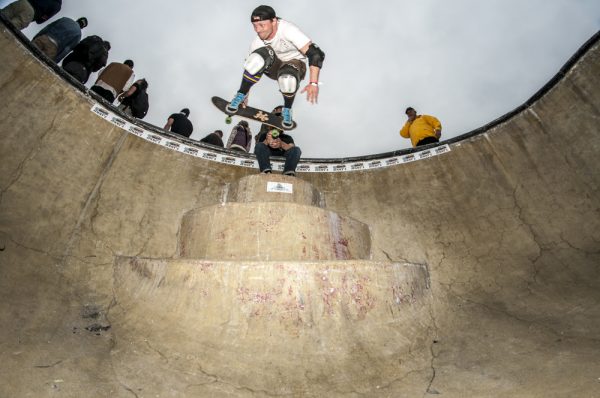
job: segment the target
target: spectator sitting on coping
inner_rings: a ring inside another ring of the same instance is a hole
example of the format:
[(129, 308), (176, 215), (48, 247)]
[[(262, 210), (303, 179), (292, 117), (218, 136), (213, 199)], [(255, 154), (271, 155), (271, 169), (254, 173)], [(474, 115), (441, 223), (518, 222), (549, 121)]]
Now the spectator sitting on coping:
[(427, 115), (418, 115), (415, 109), (411, 107), (408, 107), (405, 112), (408, 118), (400, 132), (400, 135), (405, 138), (410, 138), (413, 147), (425, 145), (439, 142), (442, 128), (440, 121), (435, 117)]
[(170, 131), (181, 136), (188, 137), (192, 134), (193, 130), (193, 126), (189, 118), (190, 111), (188, 108), (184, 108), (178, 113), (171, 114), (168, 119), (164, 127), (165, 130)]
[(122, 63), (113, 62), (104, 68), (100, 73), (97, 80), (91, 90), (98, 94), (107, 101), (112, 104), (117, 96), (130, 88), (134, 81), (135, 75), (133, 70), (134, 64), (132, 60), (127, 60)]
[(295, 171), (301, 156), (301, 151), (299, 147), (295, 146), (293, 138), (289, 135), (279, 131), (279, 130), (272, 128), (268, 131), (265, 131), (259, 135), (254, 151), (256, 155), (259, 165), (259, 169), (261, 173), (272, 173), (270, 161), (270, 156), (281, 156), (285, 157), (285, 162), (283, 174), (290, 176), (295, 176)]
[(226, 148), (238, 151), (249, 152), (251, 147), (252, 141), (252, 135), (247, 121), (242, 120), (233, 128), (231, 132), (227, 143)]
[(84, 16), (75, 21), (71, 18), (63, 17), (51, 23), (45, 27), (33, 37), (32, 44), (34, 45), (48, 57), (58, 64), (81, 40), (82, 30), (88, 25), (88, 21)]
[(142, 120), (146, 115), (149, 108), (149, 100), (147, 92), (148, 84), (146, 79), (140, 79), (133, 84), (128, 91), (121, 94), (116, 98), (120, 103), (118, 108), (127, 114)]
[(104, 40), (98, 36), (93, 35), (85, 38), (75, 46), (73, 50), (62, 62), (62, 68), (76, 79), (83, 84), (87, 83), (89, 77), (92, 72), (96, 72), (103, 68), (107, 64), (108, 56), (111, 47), (109, 42)]
[(38, 24), (41, 24), (45, 22), (60, 11), (62, 6), (62, 0), (17, 0), (1, 10), (0, 13), (14, 25), (18, 30), (22, 30), (28, 27), (30, 23), (34, 21)]
[(201, 139), (200, 142), (210, 144), (215, 146), (224, 147), (223, 140), (222, 142), (223, 132), (220, 130), (215, 130), (214, 132), (209, 134)]
[[(257, 144), (259, 141), (259, 137), (264, 133), (266, 133), (274, 129), (277, 130), (279, 134), (283, 133), (283, 130), (277, 129), (273, 127), (263, 123), (259, 131), (254, 137), (254, 138)], [(281, 117), (282, 113), (283, 105), (279, 105), (274, 108), (271, 112), (272, 114), (276, 116)]]

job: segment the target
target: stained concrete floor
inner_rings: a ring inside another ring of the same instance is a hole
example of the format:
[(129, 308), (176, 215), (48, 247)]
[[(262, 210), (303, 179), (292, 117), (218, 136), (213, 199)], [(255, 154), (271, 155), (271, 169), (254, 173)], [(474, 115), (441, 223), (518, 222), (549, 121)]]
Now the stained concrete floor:
[[(94, 100), (76, 90), (17, 41), (5, 27), (0, 34), (2, 57), (0, 78), (0, 397), (432, 397), (600, 397), (600, 130), (600, 46), (595, 43), (549, 91), (518, 114), (480, 134), (453, 144), (449, 154), (380, 169), (342, 173), (299, 173), (299, 179), (310, 186), (311, 207), (323, 205), (327, 211), (369, 226), (369, 256), (358, 250), (339, 260), (231, 260), (187, 257), (181, 246), (183, 220), (192, 212), (224, 204), (223, 188), (234, 186), (257, 193), (241, 182), (256, 171), (204, 160), (160, 147), (124, 131), (89, 112)], [(262, 228), (234, 223), (219, 237), (238, 236), (239, 231)], [(199, 230), (209, 227), (200, 219), (195, 222)], [(269, 199), (257, 198), (257, 207)], [(242, 201), (255, 196), (239, 194)]]

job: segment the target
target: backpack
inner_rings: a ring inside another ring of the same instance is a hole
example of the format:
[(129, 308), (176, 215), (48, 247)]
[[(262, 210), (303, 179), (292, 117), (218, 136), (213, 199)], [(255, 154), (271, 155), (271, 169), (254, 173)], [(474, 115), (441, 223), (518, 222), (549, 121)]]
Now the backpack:
[(133, 116), (139, 119), (143, 119), (146, 115), (149, 108), (149, 98), (147, 93), (145, 89), (143, 90), (137, 90), (135, 94), (132, 97), (128, 104), (131, 110), (132, 116)]
[(91, 70), (95, 72), (99, 71), (102, 67), (106, 66), (108, 58), (108, 52), (105, 47), (103, 40), (96, 36), (94, 36), (101, 40), (95, 40), (89, 44), (87, 51), (87, 57)]

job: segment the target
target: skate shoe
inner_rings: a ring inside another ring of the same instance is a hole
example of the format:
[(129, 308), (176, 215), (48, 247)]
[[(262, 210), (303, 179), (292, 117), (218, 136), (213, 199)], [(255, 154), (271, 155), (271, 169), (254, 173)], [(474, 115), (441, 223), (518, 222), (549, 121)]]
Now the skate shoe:
[(282, 108), (282, 120), (283, 118), (282, 125), (283, 127), (288, 129), (293, 127), (292, 115), (292, 111), (291, 108), (284, 108), (286, 107)]
[(232, 114), (236, 113), (238, 110), (240, 105), (244, 100), (246, 96), (246, 95), (240, 92), (238, 92), (232, 100), (226, 107), (226, 111)]

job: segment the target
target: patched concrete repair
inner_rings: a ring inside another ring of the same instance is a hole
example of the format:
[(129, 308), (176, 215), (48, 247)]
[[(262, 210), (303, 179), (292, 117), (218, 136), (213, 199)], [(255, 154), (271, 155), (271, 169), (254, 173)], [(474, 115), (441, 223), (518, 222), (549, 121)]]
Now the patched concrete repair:
[[(256, 175), (256, 170), (209, 161), (160, 147), (114, 126), (89, 111), (95, 102), (38, 59), (3, 26), (0, 38), (3, 61), (0, 65), (0, 346), (0, 397), (544, 397), (594, 397), (600, 392), (600, 45), (593, 44), (549, 91), (516, 115), (482, 133), (453, 143), (451, 152), (428, 159), (378, 169), (340, 173), (299, 173), (298, 178)], [(263, 183), (292, 184), (294, 193), (266, 192)], [(271, 250), (269, 244), (280, 236), (286, 250)]]

